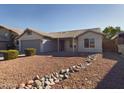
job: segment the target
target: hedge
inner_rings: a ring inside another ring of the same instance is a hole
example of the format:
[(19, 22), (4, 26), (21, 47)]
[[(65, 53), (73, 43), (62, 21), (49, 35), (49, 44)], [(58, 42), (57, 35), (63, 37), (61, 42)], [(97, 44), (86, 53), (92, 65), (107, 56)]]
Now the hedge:
[(19, 53), (19, 51), (17, 50), (1, 50), (0, 53), (2, 53), (4, 57), (4, 60), (16, 59), (18, 57)]
[(31, 56), (36, 54), (36, 49), (34, 48), (28, 48), (24, 50), (25, 52), (26, 57), (27, 56)]

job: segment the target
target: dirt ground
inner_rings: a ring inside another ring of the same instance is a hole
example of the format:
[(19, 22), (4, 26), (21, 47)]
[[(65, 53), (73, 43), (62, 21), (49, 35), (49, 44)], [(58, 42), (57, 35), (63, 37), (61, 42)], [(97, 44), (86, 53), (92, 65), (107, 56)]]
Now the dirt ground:
[[(72, 74), (72, 76), (64, 81), (54, 85), (52, 88), (77, 88), (75, 89), (84, 88), (124, 88), (124, 72), (123, 74), (124, 68), (124, 58), (120, 57), (118, 54), (112, 53), (104, 53), (102, 54), (98, 54), (96, 61), (95, 61), (89, 66), (85, 69), (82, 69), (81, 71), (74, 74)], [(76, 64), (84, 62), (85, 57), (55, 57), (45, 56), (35, 55), (37, 56), (27, 57), (17, 58), (17, 59), (6, 61), (0, 61), (0, 88), (12, 88), (18, 85), (19, 83), (24, 82), (31, 79), (35, 76), (37, 75), (41, 76), (54, 72), (58, 71), (63, 68), (67, 68)]]
[(82, 88), (85, 89), (93, 89), (91, 88), (100, 89), (121, 89), (119, 88), (123, 89), (124, 87), (124, 58), (120, 57), (118, 54), (112, 53), (104, 53), (103, 55), (99, 54), (96, 61), (92, 62), (94, 63), (90, 65), (90, 66), (85, 69), (84, 69), (79, 72), (74, 74), (68, 79), (63, 82), (60, 82), (52, 87), (53, 88), (69, 88), (73, 89), (71, 88), (78, 89)]
[(27, 82), (26, 81), (31, 79), (35, 76), (37, 75), (41, 76), (54, 72), (56, 72), (63, 68), (67, 68), (69, 67), (77, 64), (83, 62), (84, 58), (82, 57), (58, 57), (42, 56), (37, 55), (30, 57), (26, 57), (18, 58), (13, 60), (5, 61), (0, 61), (0, 88), (11, 88), (15, 87), (19, 84), (23, 82)]

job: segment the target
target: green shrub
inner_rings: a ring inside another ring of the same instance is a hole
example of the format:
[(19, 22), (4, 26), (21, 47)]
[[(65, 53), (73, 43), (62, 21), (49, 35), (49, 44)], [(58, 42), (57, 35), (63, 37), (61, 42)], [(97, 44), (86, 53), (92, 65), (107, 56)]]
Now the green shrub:
[(4, 57), (4, 60), (16, 59), (17, 58), (19, 53), (18, 50), (1, 50), (0, 53), (2, 53)]
[(34, 48), (28, 48), (24, 50), (25, 52), (26, 57), (27, 56), (31, 56), (36, 54), (36, 49)]
[(9, 50), (0, 50), (0, 52), (1, 54), (7, 52)]

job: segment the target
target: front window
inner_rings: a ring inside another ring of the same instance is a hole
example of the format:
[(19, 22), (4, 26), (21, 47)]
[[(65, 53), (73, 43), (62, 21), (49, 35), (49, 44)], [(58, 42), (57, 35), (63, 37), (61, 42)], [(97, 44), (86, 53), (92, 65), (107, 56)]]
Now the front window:
[(17, 39), (16, 44), (17, 45), (19, 45), (19, 41)]
[(71, 49), (72, 47), (72, 40), (69, 40), (69, 45)]
[(73, 48), (73, 43), (74, 43), (74, 48), (76, 48), (76, 41), (74, 39), (74, 42), (73, 42), (72, 38), (70, 41), (69, 39), (69, 44), (70, 48)]
[(95, 41), (92, 37), (92, 39), (84, 39), (84, 48), (95, 48)]

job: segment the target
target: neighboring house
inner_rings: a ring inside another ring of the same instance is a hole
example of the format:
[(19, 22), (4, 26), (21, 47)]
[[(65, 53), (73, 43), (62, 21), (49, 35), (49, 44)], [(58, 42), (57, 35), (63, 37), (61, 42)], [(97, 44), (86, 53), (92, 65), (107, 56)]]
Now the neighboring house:
[(113, 37), (112, 40), (115, 40), (116, 44), (118, 48), (118, 53), (120, 53), (124, 55), (124, 32), (122, 32), (118, 34)]
[(103, 34), (100, 30), (100, 28), (94, 28), (92, 29), (84, 29), (76, 30), (61, 32), (54, 32), (48, 33), (37, 31), (31, 29), (27, 29), (17, 38), (18, 42), (18, 47), (20, 51), (24, 52), (24, 49), (29, 48), (35, 48), (37, 49), (37, 53), (50, 52), (102, 52), (102, 44)]
[(14, 48), (14, 42), (15, 38), (19, 36), (20, 33), (21, 35), (21, 32), (19, 30), (15, 29), (13, 29), (0, 25), (0, 50), (4, 50)]

